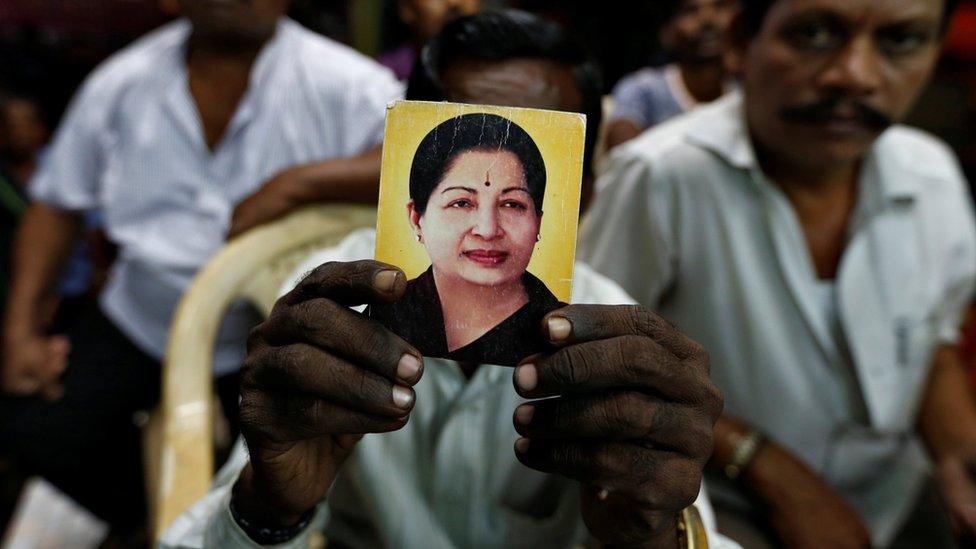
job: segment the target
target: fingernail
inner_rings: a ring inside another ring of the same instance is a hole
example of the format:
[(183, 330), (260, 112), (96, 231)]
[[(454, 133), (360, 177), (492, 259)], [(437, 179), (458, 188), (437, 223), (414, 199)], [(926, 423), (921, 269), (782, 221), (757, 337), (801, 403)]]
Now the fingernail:
[(563, 317), (557, 316), (548, 318), (547, 322), (547, 326), (550, 341), (557, 342), (562, 341), (568, 338), (572, 330), (572, 326), (569, 320)]
[(515, 443), (515, 449), (518, 454), (523, 454), (527, 451), (530, 444), (530, 439), (522, 437), (518, 439)]
[(534, 414), (534, 406), (530, 405), (523, 405), (516, 409), (515, 415), (517, 423), (524, 426), (530, 423)]
[(526, 364), (516, 368), (515, 375), (515, 381), (517, 386), (523, 391), (530, 391), (536, 388), (537, 384), (537, 372), (536, 367), (532, 364)]
[(412, 384), (418, 377), (422, 365), (420, 360), (415, 356), (411, 354), (404, 354), (399, 361), (396, 370), (397, 377), (404, 382)]
[(408, 409), (412, 406), (414, 399), (414, 395), (412, 390), (408, 388), (399, 385), (395, 385), (392, 391), (392, 397), (395, 405), (402, 409)]
[(393, 290), (395, 286), (397, 276), (399, 272), (395, 270), (384, 270), (374, 274), (373, 284), (374, 288), (383, 292), (389, 292)]

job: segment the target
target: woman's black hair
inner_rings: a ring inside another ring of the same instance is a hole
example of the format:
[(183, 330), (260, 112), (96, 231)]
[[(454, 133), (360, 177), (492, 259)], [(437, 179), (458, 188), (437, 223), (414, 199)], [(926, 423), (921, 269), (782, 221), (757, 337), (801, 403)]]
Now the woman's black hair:
[(490, 9), (452, 21), (424, 47), (411, 73), (406, 94), (408, 100), (446, 101), (440, 74), (453, 64), (477, 61), (498, 62), (521, 58), (545, 60), (572, 67), (575, 82), (582, 96), (581, 112), (587, 116), (583, 170), (584, 174), (593, 175), (593, 160), (602, 114), (602, 79), (599, 67), (592, 56), (570, 32), (560, 25), (529, 13), (513, 9)]
[(507, 151), (516, 155), (522, 165), (529, 194), (534, 202), (536, 211), (541, 215), (546, 183), (546, 172), (543, 157), (534, 141), (525, 130), (512, 121), (497, 115), (485, 113), (473, 113), (455, 117), (439, 124), (426, 135), (416, 150), (411, 167), (409, 181), (409, 193), (416, 211), (422, 215), (426, 209), (430, 196), (459, 154), (470, 151)]

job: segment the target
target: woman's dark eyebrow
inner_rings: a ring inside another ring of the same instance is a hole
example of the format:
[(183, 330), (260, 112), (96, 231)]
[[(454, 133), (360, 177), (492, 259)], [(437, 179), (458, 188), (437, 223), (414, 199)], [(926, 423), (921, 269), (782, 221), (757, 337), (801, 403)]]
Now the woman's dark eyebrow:
[(530, 194), (529, 191), (526, 187), (508, 187), (503, 190), (501, 194), (510, 193), (508, 192), (517, 191), (521, 191), (527, 193), (525, 194)]
[(443, 194), (451, 190), (462, 190), (471, 193), (476, 193), (475, 189), (469, 187), (457, 186), (452, 186), (444, 189), (443, 189), (441, 194)]

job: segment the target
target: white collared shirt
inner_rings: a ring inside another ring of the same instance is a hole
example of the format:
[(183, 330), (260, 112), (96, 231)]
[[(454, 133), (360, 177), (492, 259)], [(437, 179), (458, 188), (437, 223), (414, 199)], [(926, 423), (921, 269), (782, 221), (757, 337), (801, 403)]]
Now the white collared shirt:
[[(597, 196), (581, 233), (580, 258), (613, 279), (641, 303), (654, 309), (706, 347), (712, 359), (712, 377), (726, 395), (726, 411), (751, 423), (797, 454), (845, 497), (867, 521), (876, 544), (885, 545), (898, 530), (924, 479), (925, 454), (913, 429), (934, 348), (956, 339), (961, 312), (970, 300), (976, 276), (976, 231), (966, 183), (952, 154), (942, 143), (916, 130), (894, 126), (876, 140), (862, 163), (858, 203), (833, 290), (839, 331), (823, 303), (802, 228), (786, 196), (759, 171), (745, 125), (742, 94), (736, 92), (717, 102), (659, 126), (620, 148), (598, 184)], [(715, 500), (731, 493), (712, 483)]]
[[(211, 151), (206, 144), (199, 115), (188, 87), (185, 46), (192, 26), (185, 20), (177, 20), (145, 36), (108, 60), (90, 75), (74, 99), (57, 132), (47, 160), (29, 189), (34, 199), (63, 210), (96, 210), (102, 212), (108, 237), (119, 246), (119, 255), (100, 301), (105, 312), (142, 350), (158, 358), (163, 355), (172, 311), (197, 270), (223, 246), (234, 206), (282, 170), (296, 165), (357, 154), (381, 143), (386, 103), (401, 96), (402, 88), (389, 71), (354, 51), (283, 18), (252, 66), (248, 89), (217, 147)], [(238, 367), (249, 320), (241, 311), (232, 309), (217, 346), (216, 369), (219, 374)]]
[[(579, 484), (562, 477), (544, 474), (521, 465), (514, 456), (513, 443), (518, 437), (511, 420), (514, 409), (524, 401), (514, 390), (511, 368), (483, 365), (467, 380), (455, 362), (425, 357), (424, 375), (415, 388), (417, 401), (407, 425), (397, 432), (368, 435), (357, 444), (312, 524), (286, 547), (307, 547), (311, 534), (324, 530), (327, 539), (338, 546), (443, 549), (466, 547), (569, 547), (588, 538), (579, 509)], [(235, 523), (229, 511), (230, 490), (246, 460), (246, 452), (239, 442), (232, 458), (217, 476), (213, 490), (171, 524), (162, 541), (161, 548), (257, 547)], [(286, 293), (311, 269), (327, 261), (347, 261), (372, 257), (376, 232), (368, 229), (354, 232), (337, 247), (316, 254), (298, 268), (281, 292)], [(634, 303), (617, 285), (578, 262), (575, 269), (572, 302), (623, 304)], [(706, 525), (711, 548), (733, 549), (739, 546), (716, 534), (710, 503), (702, 490), (696, 503)]]

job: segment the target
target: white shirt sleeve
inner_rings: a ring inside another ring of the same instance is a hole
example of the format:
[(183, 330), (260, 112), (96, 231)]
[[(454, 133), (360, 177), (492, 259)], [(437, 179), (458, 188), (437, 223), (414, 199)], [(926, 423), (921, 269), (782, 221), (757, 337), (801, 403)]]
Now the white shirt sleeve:
[(94, 208), (97, 204), (105, 147), (111, 137), (107, 122), (109, 105), (106, 96), (111, 94), (104, 90), (103, 80), (97, 72), (85, 82), (70, 104), (56, 132), (47, 156), (29, 185), (28, 192), (32, 199), (63, 210), (85, 210)]
[(368, 79), (364, 78), (356, 93), (346, 95), (346, 111), (355, 123), (347, 125), (347, 137), (345, 141), (351, 151), (365, 151), (383, 143), (387, 105), (396, 100), (404, 98), (403, 84), (396, 80), (392, 73), (385, 69), (378, 69)]
[(583, 223), (578, 252), (580, 259), (615, 281), (641, 304), (652, 308), (671, 284), (675, 275), (675, 255), (671, 225), (672, 208), (669, 187), (652, 178), (661, 176), (654, 174), (649, 161), (632, 152), (631, 147), (624, 146), (623, 150), (612, 158), (612, 163), (598, 181), (596, 198)]

